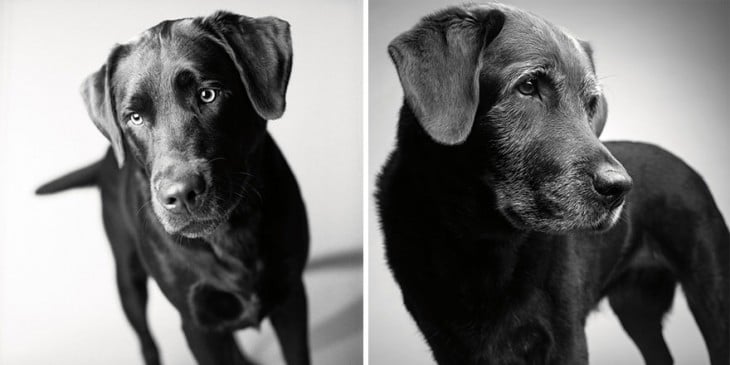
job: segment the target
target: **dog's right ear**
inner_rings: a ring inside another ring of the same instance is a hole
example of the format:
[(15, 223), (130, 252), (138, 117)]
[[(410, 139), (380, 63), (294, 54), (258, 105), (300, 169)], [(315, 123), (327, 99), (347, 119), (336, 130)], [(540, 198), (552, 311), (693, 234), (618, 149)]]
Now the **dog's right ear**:
[(87, 77), (81, 86), (81, 93), (85, 103), (88, 114), (96, 126), (101, 132), (110, 142), (119, 167), (123, 166), (125, 159), (125, 153), (121, 128), (116, 119), (115, 111), (111, 87), (111, 83), (112, 73), (119, 55), (121, 46), (117, 46), (111, 53), (106, 63), (96, 72)]
[[(604, 128), (607, 118), (607, 103), (605, 95), (602, 92), (596, 101), (595, 110), (591, 123), (597, 137), (600, 137)], [(596, 70), (593, 55), (593, 50), (589, 42), (582, 40), (577, 40), (583, 50), (586, 54), (590, 63), (591, 69), (595, 75)]]
[(499, 9), (476, 13), (460, 8), (451, 8), (425, 18), (412, 29), (395, 38), (388, 47), (388, 51), (396, 67), (404, 93), (405, 101), (430, 137), (437, 142), (448, 145), (454, 145), (464, 142), (470, 133), (474, 121), (479, 100), (479, 74), (481, 70), (481, 56), (484, 49), (500, 32), (504, 24), (505, 16)]
[(592, 123), (597, 137), (600, 137), (604, 128), (607, 118), (607, 102), (605, 97), (602, 93), (597, 101), (595, 114), (593, 117)]

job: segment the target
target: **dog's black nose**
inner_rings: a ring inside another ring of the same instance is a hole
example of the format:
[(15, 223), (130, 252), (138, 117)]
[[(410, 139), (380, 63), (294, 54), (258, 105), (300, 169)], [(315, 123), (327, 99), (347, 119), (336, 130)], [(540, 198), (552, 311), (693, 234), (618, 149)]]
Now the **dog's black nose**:
[(176, 213), (182, 213), (186, 210), (191, 211), (195, 209), (201, 202), (201, 197), (206, 188), (205, 181), (202, 176), (195, 174), (190, 174), (168, 182), (167, 185), (163, 182), (157, 194), (159, 202), (169, 211)]
[(593, 178), (593, 185), (596, 192), (613, 204), (622, 202), (621, 200), (631, 188), (633, 183), (631, 178), (622, 166), (615, 166), (606, 164), (599, 167)]

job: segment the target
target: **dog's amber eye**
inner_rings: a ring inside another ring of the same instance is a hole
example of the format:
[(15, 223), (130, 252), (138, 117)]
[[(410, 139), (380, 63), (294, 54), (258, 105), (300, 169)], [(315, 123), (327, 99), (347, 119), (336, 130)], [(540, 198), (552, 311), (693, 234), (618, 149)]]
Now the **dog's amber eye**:
[(517, 90), (522, 94), (527, 96), (531, 96), (536, 95), (538, 90), (537, 85), (537, 80), (535, 79), (529, 79), (517, 85)]
[(141, 125), (144, 121), (144, 120), (141, 115), (137, 113), (134, 113), (130, 115), (129, 120), (132, 124), (137, 125)]
[(203, 103), (209, 103), (213, 102), (216, 98), (218, 94), (217, 90), (208, 88), (201, 90), (199, 95), (200, 99)]

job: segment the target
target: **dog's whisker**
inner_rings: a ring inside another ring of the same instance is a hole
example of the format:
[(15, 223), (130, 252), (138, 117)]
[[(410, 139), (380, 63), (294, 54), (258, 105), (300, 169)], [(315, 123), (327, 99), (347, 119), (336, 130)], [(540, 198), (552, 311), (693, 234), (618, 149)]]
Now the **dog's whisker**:
[(136, 213), (136, 215), (139, 215), (146, 206), (152, 203), (152, 202), (153, 201), (149, 200), (140, 206)]
[(226, 158), (222, 157), (216, 157), (218, 158), (214, 158), (208, 161), (208, 163), (209, 163), (213, 164), (212, 163), (217, 161), (226, 160)]
[(244, 192), (248, 192), (249, 188), (257, 196), (259, 200), (259, 203), (263, 203), (263, 197), (255, 186), (251, 184), (244, 184), (243, 189)]
[(238, 171), (240, 172), (236, 172), (236, 174), (240, 174), (241, 175), (250, 177), (254, 178), (258, 178), (256, 176), (250, 173), (243, 171)]

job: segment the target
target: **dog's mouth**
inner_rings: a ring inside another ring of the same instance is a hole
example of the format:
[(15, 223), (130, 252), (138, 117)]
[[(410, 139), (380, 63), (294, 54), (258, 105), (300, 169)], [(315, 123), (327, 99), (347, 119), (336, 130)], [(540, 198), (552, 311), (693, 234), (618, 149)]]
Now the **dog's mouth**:
[(245, 196), (237, 191), (228, 194), (222, 193), (214, 187), (209, 192), (206, 198), (202, 201), (192, 210), (187, 207), (183, 210), (173, 211), (164, 207), (160, 201), (154, 195), (150, 198), (155, 218), (159, 221), (167, 233), (173, 235), (180, 235), (189, 238), (199, 238), (207, 236), (214, 233), (223, 223), (227, 222), (230, 217), (243, 200)]
[[(549, 213), (544, 210), (508, 204), (501, 208), (502, 215), (516, 228), (522, 230), (529, 230), (560, 234), (572, 232), (604, 232), (612, 228), (619, 220), (626, 201), (622, 199), (609, 205), (601, 204), (591, 204), (587, 202), (583, 202), (576, 205), (562, 206), (555, 204)], [(580, 209), (576, 209), (579, 205)]]
[(620, 202), (615, 203), (611, 206), (607, 212), (602, 215), (592, 226), (591, 224), (590, 230), (597, 232), (604, 232), (608, 230), (614, 226), (620, 217), (625, 204), (625, 200), (621, 198)]
[(171, 214), (166, 211), (157, 204), (153, 202), (155, 216), (162, 225), (166, 232), (173, 235), (177, 234), (189, 238), (200, 238), (212, 234), (220, 225), (226, 221), (232, 213), (236, 205), (234, 204), (230, 207), (224, 210), (219, 207), (209, 209), (210, 214)]
[(176, 232), (167, 232), (174, 234), (178, 234), (190, 238), (196, 238), (208, 235), (215, 231), (222, 222), (222, 220), (218, 219), (208, 219), (204, 220), (193, 220), (186, 224)]
[(214, 174), (212, 162), (225, 160), (222, 158), (208, 160), (199, 159), (196, 163), (186, 164), (180, 161), (162, 163), (150, 174), (148, 198), (151, 202), (152, 210), (156, 219), (168, 234), (192, 238), (204, 237), (212, 234), (222, 225), (227, 222), (242, 201), (252, 198), (249, 190), (253, 191), (260, 200), (260, 196), (250, 180), (255, 179), (254, 175), (246, 172), (234, 173), (222, 166)]

